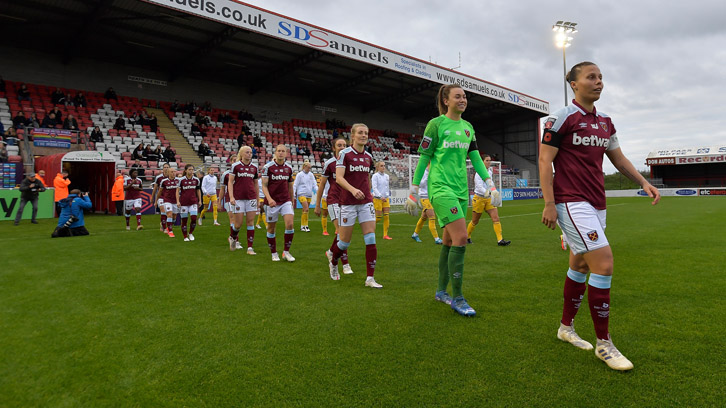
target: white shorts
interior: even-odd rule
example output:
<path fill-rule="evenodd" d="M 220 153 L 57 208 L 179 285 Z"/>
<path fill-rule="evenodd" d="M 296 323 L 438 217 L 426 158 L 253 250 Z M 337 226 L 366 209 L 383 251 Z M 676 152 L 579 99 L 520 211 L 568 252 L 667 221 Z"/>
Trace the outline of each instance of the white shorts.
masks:
<path fill-rule="evenodd" d="M 224 206 L 225 211 L 229 213 L 232 213 L 232 209 L 229 207 L 231 207 L 229 202 L 224 202 L 223 206 Z"/>
<path fill-rule="evenodd" d="M 180 212 L 182 216 L 183 217 L 189 214 L 193 215 L 197 215 L 198 211 L 198 207 L 197 203 L 192 205 L 186 206 L 180 206 Z"/>
<path fill-rule="evenodd" d="M 375 209 L 374 205 L 371 201 L 370 203 L 351 205 L 340 205 L 339 226 L 354 226 L 357 219 L 360 224 L 370 221 L 375 221 Z"/>
<path fill-rule="evenodd" d="M 163 209 L 164 204 L 164 200 L 161 198 L 160 197 L 157 201 L 157 206 L 161 209 Z"/>
<path fill-rule="evenodd" d="M 238 214 L 250 212 L 257 212 L 257 205 L 258 199 L 250 199 L 248 200 L 236 200 L 235 205 L 232 212 Z"/>
<path fill-rule="evenodd" d="M 165 202 L 164 204 L 163 211 L 166 213 L 171 212 L 175 214 L 177 214 L 179 213 L 179 209 L 177 205 L 170 202 Z"/>
<path fill-rule="evenodd" d="M 128 200 L 124 200 L 125 208 L 126 210 L 130 210 L 135 208 L 139 210 L 142 206 L 142 200 L 143 199 L 139 198 L 138 199 Z"/>
<path fill-rule="evenodd" d="M 582 254 L 593 251 L 610 245 L 605 235 L 604 231 L 606 227 L 606 210 L 597 210 L 589 202 L 556 203 L 556 208 L 558 215 L 558 223 L 573 254 Z"/>
<path fill-rule="evenodd" d="M 289 215 L 287 214 L 293 215 L 294 213 L 291 201 L 287 201 L 281 205 L 278 205 L 274 207 L 271 207 L 268 205 L 265 206 L 265 210 L 267 221 L 268 223 L 273 222 L 277 222 L 280 215 Z"/>
<path fill-rule="evenodd" d="M 331 221 L 339 221 L 340 219 L 340 205 L 336 203 L 332 204 L 328 204 L 328 211 Z"/>

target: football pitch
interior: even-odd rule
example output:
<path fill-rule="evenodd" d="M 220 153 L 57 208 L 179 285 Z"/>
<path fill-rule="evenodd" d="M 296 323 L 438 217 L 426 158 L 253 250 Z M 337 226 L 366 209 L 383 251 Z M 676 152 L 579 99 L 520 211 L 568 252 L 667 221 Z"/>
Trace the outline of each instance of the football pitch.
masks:
<path fill-rule="evenodd" d="M 182 242 L 179 226 L 173 240 L 158 231 L 159 216 L 144 216 L 145 231 L 125 231 L 122 216 L 86 216 L 89 237 L 50 239 L 56 220 L 40 220 L 40 225 L 0 223 L 3 266 L 0 270 L 0 407 L 67 407 L 370 406 L 432 407 L 535 406 L 723 406 L 726 375 L 726 317 L 724 296 L 726 255 L 726 200 L 716 197 L 665 198 L 655 207 L 645 198 L 608 199 L 607 235 L 615 256 L 610 329 L 615 344 L 636 366 L 631 372 L 613 372 L 590 351 L 579 350 L 557 339 L 568 253 L 559 247 L 559 235 L 540 224 L 542 200 L 506 202 L 500 210 L 505 239 L 513 241 L 510 247 L 498 247 L 488 217 L 483 217 L 466 252 L 463 292 L 478 314 L 474 319 L 457 316 L 449 307 L 434 300 L 439 252 L 425 225 L 418 244 L 410 238 L 416 219 L 405 214 L 392 215 L 391 241 L 382 240 L 381 226 L 377 228 L 378 260 L 375 279 L 385 287 L 379 290 L 364 287 L 365 267 L 363 239 L 357 227 L 349 252 L 354 274 L 331 281 L 324 252 L 332 239 L 321 235 L 320 221 L 312 214 L 309 233 L 299 232 L 299 212 L 292 250 L 297 262 L 271 262 L 263 230 L 256 230 L 254 256 L 227 249 L 228 215 L 220 213 L 220 226 L 212 226 L 210 213 L 195 233 L 195 242 Z M 594 344 L 595 336 L 585 302 L 575 321 L 580 336 Z M 278 248 L 282 248 L 282 225 L 278 225 Z"/>

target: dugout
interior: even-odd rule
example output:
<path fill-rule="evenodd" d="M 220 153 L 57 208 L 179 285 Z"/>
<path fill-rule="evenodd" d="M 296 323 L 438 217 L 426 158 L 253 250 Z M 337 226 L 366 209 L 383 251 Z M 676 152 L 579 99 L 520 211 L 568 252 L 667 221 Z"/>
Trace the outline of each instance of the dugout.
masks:
<path fill-rule="evenodd" d="M 107 152 L 91 151 L 75 151 L 67 153 L 62 153 L 40 157 L 35 160 L 35 171 L 45 170 L 47 187 L 52 187 L 53 180 L 58 173 L 64 170 L 68 171 L 71 182 L 68 190 L 77 189 L 87 193 L 93 204 L 93 211 L 116 212 L 111 199 L 111 191 L 115 177 L 116 165 L 115 158 Z"/>
<path fill-rule="evenodd" d="M 666 187 L 678 188 L 683 187 L 726 187 L 726 145 L 713 146 L 655 150 L 649 153 L 646 159 L 646 165 L 650 166 L 652 179 L 661 180 L 661 184 Z"/>
<path fill-rule="evenodd" d="M 549 112 L 548 102 L 494 83 L 244 3 L 228 0 L 194 2 L 186 0 L 123 0 L 90 2 L 82 0 L 35 0 L 31 2 L 8 2 L 2 13 L 10 18 L 6 24 L 0 25 L 0 34 L 8 40 L 0 48 L 4 54 L 19 56 L 13 59 L 0 59 L 0 71 L 6 79 L 102 92 L 112 85 L 119 95 L 133 96 L 148 101 L 210 101 L 213 106 L 234 111 L 246 107 L 259 120 L 277 123 L 294 119 L 320 121 L 330 118 L 340 119 L 348 123 L 364 122 L 374 129 L 391 129 L 420 137 L 428 120 L 438 115 L 434 103 L 439 84 L 457 82 L 470 94 L 465 118 L 474 125 L 482 151 L 494 155 L 506 165 L 536 174 L 540 118 Z M 28 30 L 22 29 L 25 22 L 43 22 Z"/>

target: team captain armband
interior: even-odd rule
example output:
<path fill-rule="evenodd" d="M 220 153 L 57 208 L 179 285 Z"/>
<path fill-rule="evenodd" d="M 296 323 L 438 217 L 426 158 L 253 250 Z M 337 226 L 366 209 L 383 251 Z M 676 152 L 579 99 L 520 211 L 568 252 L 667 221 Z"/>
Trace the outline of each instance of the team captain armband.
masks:
<path fill-rule="evenodd" d="M 542 139 L 542 144 L 543 144 L 559 148 L 562 140 L 563 136 L 556 132 L 550 129 L 545 129 Z"/>
<path fill-rule="evenodd" d="M 469 149 L 468 149 L 467 153 L 474 151 L 478 151 L 479 150 L 478 147 L 476 140 L 475 139 L 471 141 L 469 145 Z"/>
<path fill-rule="evenodd" d="M 620 147 L 619 144 L 618 138 L 615 133 L 614 135 L 611 135 L 609 139 L 609 143 L 607 149 L 608 151 L 613 150 L 614 150 Z"/>

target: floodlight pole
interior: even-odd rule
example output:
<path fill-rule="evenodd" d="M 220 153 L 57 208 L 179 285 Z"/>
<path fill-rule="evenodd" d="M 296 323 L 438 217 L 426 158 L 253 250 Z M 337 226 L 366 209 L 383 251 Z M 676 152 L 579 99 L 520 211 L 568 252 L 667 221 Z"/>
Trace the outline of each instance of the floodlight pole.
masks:
<path fill-rule="evenodd" d="M 563 74 L 564 74 L 563 78 L 565 78 L 564 83 L 564 92 L 565 106 L 568 106 L 568 95 L 567 90 L 568 82 L 566 78 L 567 78 L 566 59 L 566 46 L 562 46 L 563 56 Z"/>

